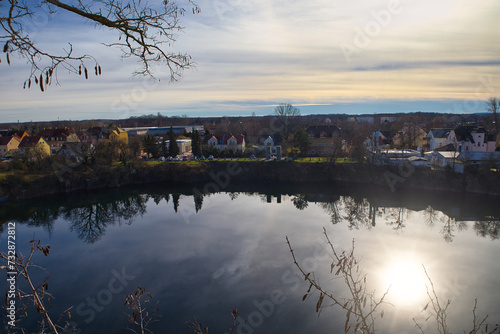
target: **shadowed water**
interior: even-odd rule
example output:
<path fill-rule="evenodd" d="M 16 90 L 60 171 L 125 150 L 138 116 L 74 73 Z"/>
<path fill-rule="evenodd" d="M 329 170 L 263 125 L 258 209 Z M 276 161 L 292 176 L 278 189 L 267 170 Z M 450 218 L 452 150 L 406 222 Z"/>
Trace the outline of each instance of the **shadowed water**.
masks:
<path fill-rule="evenodd" d="M 423 193 L 392 193 L 380 188 L 353 188 L 314 186 L 254 185 L 234 185 L 225 192 L 201 195 L 196 186 L 185 187 L 162 185 L 83 194 L 26 202 L 0 208 L 2 222 L 15 221 L 17 248 L 27 253 L 29 239 L 38 239 L 52 247 L 48 258 L 39 253 L 35 259 L 50 274 L 49 289 L 53 296 L 51 313 L 56 320 L 61 312 L 72 306 L 72 326 L 83 333 L 123 333 L 127 324 L 125 298 L 139 286 L 145 287 L 159 305 L 161 318 L 149 327 L 156 333 L 190 333 L 185 322 L 197 318 L 213 333 L 227 333 L 232 324 L 231 311 L 237 307 L 246 323 L 239 326 L 238 333 L 313 333 L 340 332 L 344 329 L 345 313 L 335 307 L 323 309 L 319 318 L 315 310 L 317 295 L 301 301 L 308 286 L 295 268 L 285 238 L 289 237 L 299 262 L 307 271 L 313 271 L 324 287 L 342 297 L 347 295 L 341 280 L 331 280 L 330 269 L 331 260 L 325 251 L 324 226 L 336 249 L 350 249 L 354 239 L 355 251 L 368 278 L 368 285 L 379 297 L 391 286 L 383 308 L 385 317 L 376 321 L 382 332 L 417 333 L 413 318 L 421 322 L 426 334 L 435 332 L 435 323 L 423 321 L 430 315 L 422 310 L 426 304 L 424 265 L 442 299 L 452 301 L 448 311 L 450 329 L 456 333 L 471 330 L 473 301 L 478 298 L 477 314 L 489 315 L 489 323 L 498 323 L 500 316 L 500 294 L 498 290 L 500 238 L 500 208 L 496 205 L 497 199 L 479 196 Z M 21 321 L 24 326 L 33 330 L 41 317 L 32 308 L 28 318 Z M 5 224 L 2 229 L 1 247 L 6 248 Z M 42 273 L 34 270 L 34 278 L 41 279 Z"/>

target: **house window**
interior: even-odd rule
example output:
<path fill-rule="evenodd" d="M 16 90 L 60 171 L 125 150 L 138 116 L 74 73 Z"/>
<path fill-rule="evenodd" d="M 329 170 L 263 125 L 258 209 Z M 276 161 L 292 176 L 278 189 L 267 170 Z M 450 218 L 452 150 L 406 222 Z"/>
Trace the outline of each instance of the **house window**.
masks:
<path fill-rule="evenodd" d="M 318 142 L 318 146 L 322 146 L 323 143 L 322 142 Z"/>
<path fill-rule="evenodd" d="M 316 154 L 316 150 L 312 150 L 311 152 L 313 155 Z"/>
<path fill-rule="evenodd" d="M 312 139 L 314 138 L 314 134 L 309 134 L 309 138 Z"/>

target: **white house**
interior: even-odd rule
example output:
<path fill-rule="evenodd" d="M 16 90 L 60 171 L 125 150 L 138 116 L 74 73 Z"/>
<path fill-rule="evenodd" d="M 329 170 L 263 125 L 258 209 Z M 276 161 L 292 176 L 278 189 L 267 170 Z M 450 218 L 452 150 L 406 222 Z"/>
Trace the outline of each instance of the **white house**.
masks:
<path fill-rule="evenodd" d="M 431 165 L 435 166 L 436 167 L 445 167 L 448 165 L 452 166 L 454 159 L 455 161 L 458 157 L 458 153 L 456 152 L 444 151 L 434 151 L 432 155 L 431 156 Z"/>
<path fill-rule="evenodd" d="M 424 150 L 429 151 L 433 151 L 438 148 L 447 144 L 447 140 L 449 135 L 451 131 L 451 129 L 441 128 L 434 128 L 429 131 L 426 138 L 425 139 Z"/>
<path fill-rule="evenodd" d="M 451 131 L 447 139 L 447 144 L 453 144 L 456 148 L 458 152 L 494 152 L 496 147 L 496 141 L 494 137 L 489 135 L 485 129 L 481 127 L 477 128 L 469 127 L 459 126 Z"/>
<path fill-rule="evenodd" d="M 208 147 L 214 147 L 222 151 L 226 149 L 231 150 L 234 152 L 238 151 L 245 152 L 245 139 L 244 135 L 239 135 L 225 134 L 223 135 L 211 135 L 205 137 L 202 144 Z"/>

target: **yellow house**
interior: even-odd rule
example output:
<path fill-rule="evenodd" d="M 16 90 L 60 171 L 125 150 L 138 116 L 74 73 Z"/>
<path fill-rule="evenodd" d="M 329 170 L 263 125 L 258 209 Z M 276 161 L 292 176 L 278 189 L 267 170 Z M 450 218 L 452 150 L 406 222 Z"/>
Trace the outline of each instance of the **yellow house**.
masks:
<path fill-rule="evenodd" d="M 106 128 L 102 128 L 101 132 L 98 139 L 99 141 L 108 142 L 115 140 L 123 141 L 126 144 L 128 144 L 128 134 L 122 129 L 118 127 L 114 127 L 108 128 L 110 127 Z"/>
<path fill-rule="evenodd" d="M 333 154 L 340 149 L 340 138 L 342 134 L 341 129 L 336 126 L 332 125 L 326 125 L 322 126 L 309 126 L 306 130 L 307 133 L 311 142 L 311 148 L 309 154 L 315 155 L 328 156 Z"/>
<path fill-rule="evenodd" d="M 0 137 L 0 156 L 2 157 L 6 155 L 10 150 L 17 150 L 19 145 L 21 141 L 17 136 L 3 136 L 5 137 Z"/>
<path fill-rule="evenodd" d="M 42 136 L 39 135 L 35 136 L 25 136 L 20 143 L 18 147 L 19 153 L 29 154 L 36 158 L 40 157 L 40 158 L 52 155 L 51 154 L 51 150 L 49 145 Z"/>
<path fill-rule="evenodd" d="M 393 143 L 394 147 L 400 148 L 411 149 L 418 149 L 416 148 L 422 149 L 425 143 L 425 138 L 427 137 L 427 133 L 420 128 L 416 128 L 406 127 L 399 131 L 393 138 Z"/>

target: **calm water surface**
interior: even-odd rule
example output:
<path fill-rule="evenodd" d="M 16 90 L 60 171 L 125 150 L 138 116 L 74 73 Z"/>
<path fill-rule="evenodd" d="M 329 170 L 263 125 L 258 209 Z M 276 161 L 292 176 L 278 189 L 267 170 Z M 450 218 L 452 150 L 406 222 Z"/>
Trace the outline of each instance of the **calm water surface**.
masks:
<path fill-rule="evenodd" d="M 155 187 L 125 189 L 34 201 L 0 208 L 1 222 L 16 221 L 17 246 L 24 254 L 28 249 L 28 241 L 35 238 L 52 247 L 48 258 L 40 254 L 34 260 L 49 273 L 49 291 L 53 294 L 51 314 L 55 317 L 71 306 L 72 326 L 82 333 L 124 333 L 126 325 L 125 296 L 141 286 L 151 293 L 154 302 L 158 302 L 161 318 L 149 327 L 156 333 L 191 333 L 185 323 L 196 318 L 210 329 L 210 333 L 225 333 L 232 324 L 231 310 L 239 308 L 241 318 L 248 322 L 240 327 L 238 333 L 323 333 L 344 331 L 345 313 L 335 307 L 323 309 L 320 317 L 315 311 L 317 295 L 301 301 L 309 285 L 297 274 L 285 238 L 289 236 L 299 263 L 308 271 L 312 271 L 324 287 L 340 297 L 348 295 L 341 281 L 329 275 L 331 261 L 325 252 L 324 227 L 337 250 L 350 249 L 353 243 L 370 288 L 379 297 L 391 286 L 383 308 L 385 317 L 376 321 L 381 333 L 417 333 L 412 318 L 421 321 L 426 334 L 435 332 L 434 322 L 424 322 L 430 313 L 421 310 L 427 305 L 425 267 L 441 300 L 452 300 L 448 310 L 448 323 L 453 332 L 471 331 L 473 302 L 478 299 L 477 313 L 489 316 L 487 323 L 500 322 L 500 221 L 498 198 L 422 193 L 405 194 L 388 192 L 383 189 L 352 189 L 316 186 L 302 187 L 257 185 L 236 187 L 232 191 L 196 196 L 195 187 L 176 187 L 159 185 Z M 22 321 L 25 327 L 33 329 L 40 317 L 31 309 L 30 316 Z M 6 251 L 6 228 L 4 224 L 1 236 L 2 252 Z M 35 280 L 43 277 L 42 272 L 33 270 Z"/>

